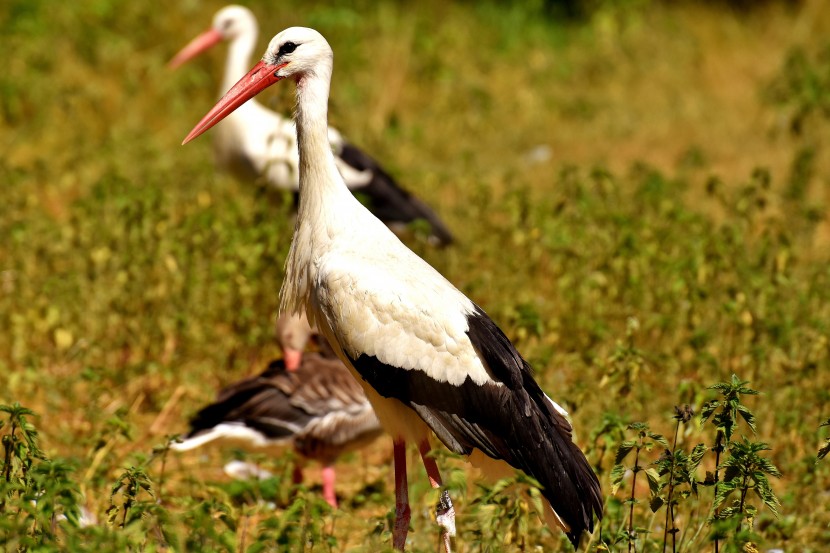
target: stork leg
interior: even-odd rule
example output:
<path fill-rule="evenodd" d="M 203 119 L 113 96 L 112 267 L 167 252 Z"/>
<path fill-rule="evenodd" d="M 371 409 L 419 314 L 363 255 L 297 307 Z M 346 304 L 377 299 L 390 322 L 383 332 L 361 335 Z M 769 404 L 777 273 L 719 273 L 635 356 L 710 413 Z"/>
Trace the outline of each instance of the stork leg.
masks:
<path fill-rule="evenodd" d="M 335 490 L 335 468 L 331 465 L 325 465 L 322 469 L 323 496 L 327 503 L 333 507 L 331 508 L 337 509 L 338 508 Z"/>
<path fill-rule="evenodd" d="M 442 529 L 441 537 L 445 553 L 451 553 L 451 539 L 456 533 L 454 508 L 447 490 L 443 490 L 436 508 L 436 520 Z M 435 458 L 428 455 L 431 449 L 428 439 L 424 439 L 419 445 L 419 449 L 431 486 L 435 489 L 442 487 L 442 482 Z"/>
<path fill-rule="evenodd" d="M 393 443 L 395 478 L 396 501 L 395 520 L 393 531 L 393 546 L 396 550 L 403 551 L 410 523 L 411 513 L 408 498 L 408 486 L 406 470 L 406 449 L 404 440 L 400 439 L 396 439 Z"/>

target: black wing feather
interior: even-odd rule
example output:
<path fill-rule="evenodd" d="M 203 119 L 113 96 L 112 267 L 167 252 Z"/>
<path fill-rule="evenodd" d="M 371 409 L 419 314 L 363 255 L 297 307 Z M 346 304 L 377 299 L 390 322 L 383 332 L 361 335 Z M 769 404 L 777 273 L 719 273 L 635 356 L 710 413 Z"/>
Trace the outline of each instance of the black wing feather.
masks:
<path fill-rule="evenodd" d="M 287 374 L 283 360 L 272 361 L 264 372 L 257 376 L 240 381 L 220 391 L 216 401 L 200 410 L 190 421 L 190 431 L 186 437 L 192 437 L 223 423 L 240 423 L 257 430 L 270 438 L 280 439 L 292 436 L 296 431 L 282 422 L 304 427 L 311 418 L 308 413 L 291 405 L 290 398 L 278 387 L 274 385 L 272 379 L 278 376 Z"/>
<path fill-rule="evenodd" d="M 543 487 L 543 493 L 556 512 L 570 527 L 569 537 L 575 548 L 584 529 L 592 532 L 594 514 L 601 519 L 602 501 L 599 482 L 583 453 L 571 440 L 571 425 L 551 404 L 534 379 L 530 367 L 508 339 L 483 310 L 476 306 L 476 312 L 468 317 L 468 336 L 495 379 L 503 384 L 489 383 L 478 385 L 468 378 L 459 386 L 437 381 L 420 371 L 386 365 L 373 356 L 361 355 L 351 363 L 359 373 L 382 396 L 397 399 L 414 409 L 449 449 L 460 454 L 469 455 L 475 447 L 493 458 L 503 460 L 538 480 Z"/>

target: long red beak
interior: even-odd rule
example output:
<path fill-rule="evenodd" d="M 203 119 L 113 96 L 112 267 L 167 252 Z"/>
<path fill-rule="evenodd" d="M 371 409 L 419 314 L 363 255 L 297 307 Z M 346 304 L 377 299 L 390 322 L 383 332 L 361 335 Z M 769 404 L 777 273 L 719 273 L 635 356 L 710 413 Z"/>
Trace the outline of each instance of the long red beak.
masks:
<path fill-rule="evenodd" d="M 276 75 L 276 71 L 288 64 L 272 65 L 267 64 L 261 60 L 225 94 L 219 101 L 190 132 L 181 144 L 186 144 L 200 135 L 222 120 L 240 106 L 266 88 L 284 78 Z"/>
<path fill-rule="evenodd" d="M 168 67 L 175 69 L 222 41 L 223 38 L 219 30 L 211 29 L 199 35 L 178 52 L 168 63 Z"/>

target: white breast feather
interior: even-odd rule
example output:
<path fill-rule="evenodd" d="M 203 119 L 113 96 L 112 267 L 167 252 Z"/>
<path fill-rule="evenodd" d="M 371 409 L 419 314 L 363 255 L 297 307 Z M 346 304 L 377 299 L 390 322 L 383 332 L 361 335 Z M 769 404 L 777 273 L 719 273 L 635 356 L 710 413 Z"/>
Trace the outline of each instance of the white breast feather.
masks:
<path fill-rule="evenodd" d="M 317 304 L 322 316 L 327 319 L 345 352 L 355 360 L 362 354 L 374 356 L 383 363 L 409 370 L 419 370 L 438 381 L 461 385 L 468 375 L 478 385 L 492 380 L 466 334 L 468 329 L 467 315 L 474 310 L 472 302 L 432 268 L 407 250 L 406 255 L 400 256 L 386 248 L 378 247 L 375 251 L 385 251 L 383 263 L 364 252 L 335 250 L 318 259 L 315 284 Z"/>

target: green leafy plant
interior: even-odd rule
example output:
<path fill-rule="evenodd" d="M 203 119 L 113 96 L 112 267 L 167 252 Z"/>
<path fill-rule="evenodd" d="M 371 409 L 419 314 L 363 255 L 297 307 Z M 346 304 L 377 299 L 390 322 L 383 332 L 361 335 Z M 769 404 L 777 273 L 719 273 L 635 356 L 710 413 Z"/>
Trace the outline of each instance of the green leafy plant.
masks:
<path fill-rule="evenodd" d="M 37 459 L 44 459 L 43 454 L 38 445 L 38 433 L 32 424 L 28 422 L 26 417 L 35 415 L 32 411 L 22 406 L 18 402 L 11 405 L 0 405 L 0 412 L 7 414 L 7 420 L 2 423 L 9 428 L 2 438 L 3 452 L 3 460 L 2 477 L 6 484 L 10 484 L 14 481 L 21 483 L 26 483 L 33 464 Z"/>
<path fill-rule="evenodd" d="M 706 451 L 705 445 L 699 443 L 688 455 L 677 448 L 677 442 L 680 425 L 688 423 L 694 415 L 693 409 L 688 404 L 681 407 L 676 405 L 674 418 L 676 421 L 674 437 L 670 450 L 667 449 L 656 463 L 657 471 L 661 478 L 661 482 L 657 491 L 651 495 L 650 506 L 653 513 L 665 505 L 666 509 L 663 544 L 663 551 L 666 551 L 668 535 L 672 535 L 672 551 L 677 552 L 677 535 L 679 531 L 675 525 L 675 510 L 680 501 L 698 493 L 697 469 Z M 661 493 L 666 490 L 665 494 Z"/>
<path fill-rule="evenodd" d="M 733 374 L 729 382 L 721 382 L 709 387 L 709 389 L 718 390 L 724 398 L 708 401 L 701 409 L 700 418 L 701 424 L 710 420 L 716 431 L 715 442 L 711 449 L 716 455 L 716 466 L 720 465 L 720 456 L 728 447 L 739 421 L 739 416 L 743 419 L 753 432 L 756 433 L 755 416 L 741 401 L 741 397 L 747 395 L 758 395 L 759 392 L 745 386 L 749 381 L 743 381 Z M 715 483 L 719 482 L 717 471 L 715 475 Z"/>
<path fill-rule="evenodd" d="M 595 469 L 599 472 L 602 468 L 606 453 L 610 450 L 616 450 L 618 444 L 625 439 L 625 432 L 629 425 L 624 420 L 619 414 L 612 412 L 605 412 L 597 426 L 591 432 L 589 441 L 592 445 L 592 449 Z"/>
<path fill-rule="evenodd" d="M 821 446 L 816 457 L 820 460 L 824 458 L 830 451 L 830 437 L 826 438 L 823 446 Z M 819 426 L 830 426 L 830 418 Z"/>
<path fill-rule="evenodd" d="M 706 445 L 698 444 L 689 454 L 675 448 L 671 451 L 667 451 L 656 463 L 659 474 L 662 480 L 657 493 L 653 493 L 650 502 L 650 507 L 653 513 L 665 506 L 666 512 L 663 542 L 663 550 L 666 550 L 668 534 L 672 536 L 672 552 L 677 551 L 678 545 L 677 536 L 680 530 L 676 526 L 675 518 L 678 505 L 692 496 L 697 497 L 699 481 L 697 477 L 697 470 L 707 450 Z M 666 491 L 665 496 L 660 492 Z"/>
<path fill-rule="evenodd" d="M 57 547 L 60 539 L 59 527 L 68 525 L 78 527 L 80 515 L 80 496 L 78 487 L 73 478 L 75 466 L 61 459 L 49 460 L 39 448 L 37 430 L 27 418 L 35 416 L 34 412 L 18 403 L 11 405 L 0 405 L 0 413 L 5 413 L 7 419 L 0 422 L 0 431 L 4 428 L 8 431 L 2 433 L 3 461 L 0 467 L 0 542 L 19 551 L 26 551 L 43 547 Z"/>
<path fill-rule="evenodd" d="M 830 119 L 830 45 L 826 45 L 813 55 L 802 47 L 796 47 L 790 50 L 780 70 L 767 86 L 765 93 L 767 100 L 782 107 L 787 113 L 790 131 L 798 136 L 805 132 L 805 127 L 819 119 Z"/>
<path fill-rule="evenodd" d="M 238 527 L 234 510 L 225 497 L 217 496 L 206 497 L 193 504 L 181 514 L 181 520 L 186 526 L 187 530 L 182 541 L 185 551 L 204 551 L 208 550 L 223 551 L 230 553 L 237 551 L 237 531 Z"/>
<path fill-rule="evenodd" d="M 723 397 L 705 403 L 701 409 L 700 418 L 701 425 L 711 420 L 711 425 L 715 426 L 715 441 L 711 449 L 715 454 L 715 463 L 716 469 L 711 478 L 707 474 L 707 482 L 711 481 L 714 488 L 713 514 L 711 519 L 716 520 L 721 519 L 719 512 L 721 502 L 716 499 L 721 496 L 720 487 L 721 456 L 730 448 L 731 441 L 740 419 L 744 420 L 754 434 L 756 432 L 755 417 L 751 410 L 742 403 L 742 396 L 759 394 L 759 392 L 746 386 L 749 381 L 743 381 L 733 374 L 729 382 L 721 382 L 709 387 L 720 392 Z M 719 544 L 722 533 L 716 531 L 714 535 L 715 552 L 719 552 Z"/>
<path fill-rule="evenodd" d="M 151 503 L 155 498 L 150 478 L 143 467 L 130 466 L 121 474 L 112 488 L 110 496 L 111 507 L 107 511 L 109 524 L 114 524 L 120 512 L 121 516 L 119 526 L 123 528 L 132 520 L 140 516 L 140 507 L 147 503 Z M 133 507 L 139 507 L 137 514 L 130 515 Z M 120 505 L 116 505 L 115 498 L 120 495 L 121 499 Z M 142 491 L 149 496 L 149 500 L 142 498 Z"/>
<path fill-rule="evenodd" d="M 472 503 L 476 518 L 478 531 L 477 541 L 480 547 L 487 549 L 511 548 L 523 551 L 531 544 L 540 542 L 539 534 L 542 530 L 537 515 L 542 515 L 544 507 L 539 484 L 536 480 L 522 473 L 517 473 L 513 477 L 501 479 L 491 485 L 480 482 L 476 484 L 479 493 Z"/>
<path fill-rule="evenodd" d="M 754 537 L 752 530 L 757 511 L 756 507 L 748 502 L 748 495 L 751 490 L 773 514 L 778 517 L 779 500 L 772 490 L 769 480 L 770 476 L 781 478 L 781 471 L 768 459 L 760 456 L 760 452 L 771 449 L 767 443 L 754 442 L 744 439 L 730 443 L 729 455 L 720 468 L 724 470 L 723 480 L 718 487 L 714 501 L 715 514 L 714 518 L 716 536 L 725 528 L 734 528 L 734 540 L 742 547 L 753 547 L 750 542 Z M 730 503 L 726 501 L 734 494 L 739 496 Z"/>
<path fill-rule="evenodd" d="M 632 471 L 632 476 L 630 496 L 626 502 L 629 506 L 628 526 L 627 531 L 618 533 L 616 542 L 624 541 L 628 543 L 628 551 L 631 551 L 638 537 L 646 532 L 645 528 L 634 527 L 634 508 L 637 501 L 635 497 L 637 477 L 640 472 L 644 472 L 652 494 L 658 491 L 660 478 L 656 468 L 647 468 L 641 462 L 640 456 L 642 451 L 652 451 L 655 446 L 659 445 L 665 448 L 669 447 L 667 440 L 661 435 L 650 431 L 648 423 L 636 422 L 629 425 L 627 429 L 636 431 L 636 437 L 622 442 L 617 451 L 615 458 L 615 464 L 610 474 L 612 487 L 610 493 L 615 494 L 622 484 L 628 470 Z M 626 466 L 622 462 L 634 451 L 633 464 Z"/>
<path fill-rule="evenodd" d="M 335 550 L 337 542 L 330 529 L 326 527 L 326 522 L 330 519 L 331 507 L 317 494 L 300 487 L 290 504 L 277 516 L 270 516 L 264 519 L 258 526 L 256 538 L 248 549 L 248 553 L 256 553 L 269 550 L 283 550 L 287 548 L 298 551 L 313 550 L 315 546 L 324 545 L 331 551 Z"/>
<path fill-rule="evenodd" d="M 600 384 L 605 385 L 606 381 L 613 382 L 617 387 L 617 393 L 623 396 L 628 395 L 646 366 L 645 354 L 635 345 L 635 338 L 640 328 L 640 321 L 635 317 L 628 317 L 626 321 L 625 340 L 618 340 L 613 351 L 608 360 L 610 369 Z"/>

